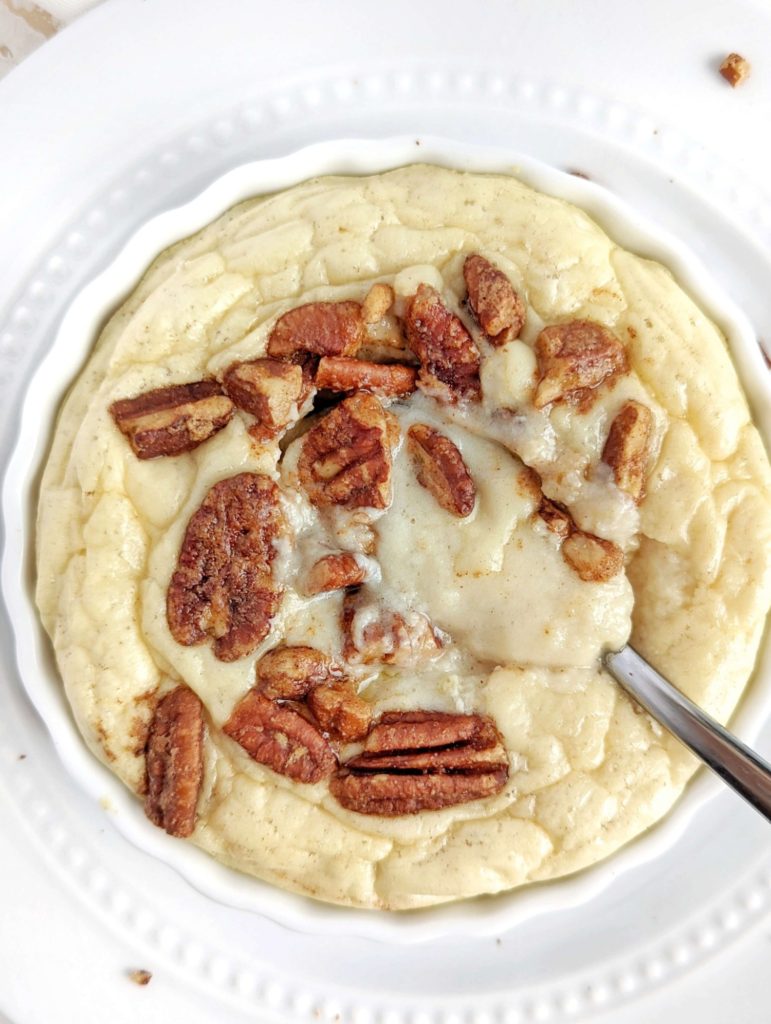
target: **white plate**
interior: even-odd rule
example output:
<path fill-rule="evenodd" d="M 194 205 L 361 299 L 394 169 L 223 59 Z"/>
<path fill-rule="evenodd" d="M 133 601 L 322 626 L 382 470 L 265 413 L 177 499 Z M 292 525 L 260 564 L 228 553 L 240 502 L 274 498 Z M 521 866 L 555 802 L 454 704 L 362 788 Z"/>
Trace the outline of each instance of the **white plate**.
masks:
<path fill-rule="evenodd" d="M 17 74 L 42 97 L 51 81 L 67 82 L 73 97 L 62 97 L 52 151 L 62 164 L 45 170 L 30 157 L 48 122 L 29 108 L 30 143 L 14 119 L 18 106 L 0 104 L 0 126 L 16 140 L 0 172 L 0 208 L 16 231 L 4 233 L 0 251 L 20 287 L 0 336 L 0 449 L 7 452 L 25 377 L 52 340 L 52 328 L 75 292 L 110 261 L 120 243 L 153 214 L 191 196 L 221 171 L 256 155 L 280 155 L 317 138 L 427 130 L 482 144 L 516 139 L 516 147 L 554 165 L 583 169 L 708 260 L 711 270 L 759 327 L 771 321 L 768 281 L 771 226 L 768 203 L 756 183 L 659 122 L 669 97 L 659 91 L 655 115 L 647 117 L 609 98 L 627 87 L 611 45 L 602 84 L 578 75 L 588 88 L 553 87 L 544 81 L 543 67 L 569 82 L 580 60 L 545 61 L 545 20 L 505 21 L 506 6 L 492 2 L 468 30 L 478 40 L 483 19 L 488 48 L 463 61 L 451 16 L 461 7 L 429 4 L 410 15 L 413 41 L 400 32 L 410 5 L 392 5 L 392 59 L 376 58 L 384 33 L 354 34 L 344 67 L 267 79 L 280 72 L 279 42 L 292 36 L 293 4 L 274 22 L 272 47 L 258 16 L 226 3 L 216 25 L 173 0 L 143 6 L 126 1 L 95 12 Z M 20 694 L 9 658 L 10 635 L 0 622 L 4 677 L 10 681 L 0 722 L 0 775 L 8 832 L 47 848 L 39 870 L 52 872 L 74 891 L 77 922 L 100 944 L 112 930 L 133 944 L 140 962 L 210 996 L 222 1009 L 212 1020 L 225 1020 L 236 1008 L 294 1019 L 418 1019 L 582 1020 L 611 1006 L 617 1021 L 631 1001 L 666 985 L 675 1001 L 690 969 L 731 944 L 744 927 L 765 918 L 771 895 L 767 830 L 735 797 L 721 793 L 702 807 L 670 850 L 648 864 L 623 873 L 586 905 L 532 919 L 500 940 L 461 935 L 413 949 L 361 939 L 301 937 L 253 914 L 229 910 L 198 894 L 156 860 L 134 850 L 58 770 L 60 762 Z M 692 121 L 705 116 L 699 102 L 706 93 L 713 117 L 728 102 L 706 80 L 692 74 Z M 557 2 L 550 6 L 548 46 L 565 55 L 571 19 Z M 57 1019 L 56 996 L 31 991 L 12 1008 L 34 1006 L 30 1021 Z M 333 32 L 303 11 L 309 34 L 296 49 L 307 62 Z M 669 38 L 653 37 L 643 18 L 636 42 L 677 67 Z M 149 55 L 140 75 L 121 59 L 117 37 L 135 27 L 131 50 Z M 77 998 L 62 966 L 46 964 L 51 990 Z M 25 969 L 12 936 L 0 928 L 4 961 Z M 90 62 L 105 74 L 99 95 L 76 72 Z M 727 138 L 744 115 L 740 106 L 720 123 L 720 138 Z M 209 40 L 211 71 L 187 58 Z M 19 96 L 12 78 L 3 84 L 5 100 Z M 25 213 L 7 203 L 14 183 Z M 670 98 L 674 112 L 681 103 L 685 86 Z M 176 39 L 170 57 L 158 41 Z M 519 59 L 511 61 L 515 33 Z"/>

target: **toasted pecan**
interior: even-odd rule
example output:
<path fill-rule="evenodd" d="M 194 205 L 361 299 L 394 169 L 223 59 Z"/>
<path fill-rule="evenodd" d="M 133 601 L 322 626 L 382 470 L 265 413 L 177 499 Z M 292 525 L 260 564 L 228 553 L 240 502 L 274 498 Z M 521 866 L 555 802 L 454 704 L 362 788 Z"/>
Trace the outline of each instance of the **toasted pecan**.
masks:
<path fill-rule="evenodd" d="M 474 508 L 476 497 L 476 487 L 458 448 L 449 438 L 425 424 L 413 424 L 408 431 L 407 444 L 416 466 L 416 473 L 419 483 L 432 494 L 441 507 L 453 515 L 463 518 L 471 514 Z"/>
<path fill-rule="evenodd" d="M 302 305 L 288 311 L 278 319 L 271 332 L 268 340 L 267 353 L 270 357 L 287 359 L 307 353 L 319 356 L 354 356 L 365 339 L 366 333 L 360 304 L 354 301 L 315 302 Z"/>
<path fill-rule="evenodd" d="M 394 397 L 409 394 L 416 389 L 417 372 L 414 367 L 393 363 L 377 363 L 345 357 L 322 357 L 315 375 L 315 383 L 317 387 L 339 392 L 362 390 L 368 391 L 387 397 Z"/>
<path fill-rule="evenodd" d="M 602 459 L 613 471 L 616 485 L 638 503 L 643 499 L 646 469 L 650 454 L 651 440 L 653 425 L 653 415 L 648 407 L 634 400 L 627 401 L 612 422 L 606 443 L 603 450 Z"/>
<path fill-rule="evenodd" d="M 350 683 L 343 681 L 318 685 L 311 690 L 307 698 L 308 706 L 323 730 L 344 742 L 351 742 L 362 739 L 367 733 L 371 722 L 372 712 L 369 704 L 354 691 Z"/>
<path fill-rule="evenodd" d="M 468 292 L 468 304 L 491 344 L 499 346 L 518 338 L 526 322 L 526 309 L 523 301 L 506 275 L 485 258 L 477 254 L 471 254 L 464 260 L 463 273 Z"/>
<path fill-rule="evenodd" d="M 136 456 L 141 459 L 178 455 L 192 450 L 226 426 L 233 414 L 233 404 L 216 381 L 204 380 L 197 382 L 166 387 L 143 393 L 133 398 L 119 400 L 111 404 L 109 410 L 118 428 L 127 438 Z"/>
<path fill-rule="evenodd" d="M 548 529 L 564 540 L 572 531 L 575 527 L 572 517 L 565 506 L 542 496 L 537 514 L 545 523 Z"/>
<path fill-rule="evenodd" d="M 277 703 L 256 690 L 251 690 L 239 703 L 224 726 L 224 732 L 241 746 L 252 759 L 293 780 L 304 783 L 315 783 L 330 776 L 336 767 L 337 761 L 332 748 L 316 727 L 299 712 L 287 704 Z"/>
<path fill-rule="evenodd" d="M 750 63 L 742 56 L 737 53 L 730 53 L 725 58 L 720 65 L 719 71 L 723 78 L 734 88 L 740 84 L 749 76 L 751 69 Z"/>
<path fill-rule="evenodd" d="M 256 689 L 272 700 L 291 700 L 298 701 L 304 699 L 312 688 L 317 685 L 342 678 L 342 671 L 327 654 L 313 647 L 301 645 L 282 645 L 271 650 L 260 658 L 256 666 Z"/>
<path fill-rule="evenodd" d="M 411 666 L 437 657 L 441 650 L 443 643 L 441 636 L 434 628 L 426 616 L 419 613 L 413 613 L 408 620 L 401 613 L 379 606 L 373 611 L 369 596 L 360 591 L 347 593 L 344 597 L 342 615 L 343 641 L 343 656 L 346 661 L 355 664 L 369 664 L 378 662 L 403 666 Z M 363 618 L 359 621 L 358 616 L 363 612 Z"/>
<path fill-rule="evenodd" d="M 362 316 L 365 324 L 375 324 L 384 318 L 394 304 L 395 298 L 393 289 L 390 285 L 383 283 L 376 283 L 370 289 L 362 305 Z"/>
<path fill-rule="evenodd" d="M 342 552 L 324 556 L 315 562 L 305 580 L 303 591 L 310 596 L 359 585 L 364 582 L 367 576 L 366 569 L 359 563 L 354 555 L 348 552 Z"/>
<path fill-rule="evenodd" d="M 381 509 L 387 507 L 390 497 L 394 419 L 384 409 L 376 397 L 365 392 L 357 392 L 333 408 L 304 436 L 298 466 L 301 483 L 311 501 L 317 505 L 341 505 L 349 508 L 366 507 Z"/>
<path fill-rule="evenodd" d="M 157 704 L 149 729 L 146 750 L 146 780 L 145 813 L 150 820 L 171 835 L 179 837 L 191 836 L 196 823 L 196 807 L 202 783 L 204 766 L 203 757 L 204 722 L 202 702 L 187 686 L 180 685 L 163 697 Z"/>
<path fill-rule="evenodd" d="M 407 304 L 404 321 L 408 344 L 421 362 L 418 386 L 444 400 L 453 402 L 459 399 L 475 399 L 480 397 L 480 359 L 479 352 L 461 320 L 446 307 L 438 291 L 429 285 L 421 284 Z"/>
<path fill-rule="evenodd" d="M 305 389 L 302 366 L 274 359 L 267 358 L 232 364 L 224 373 L 223 386 L 227 394 L 238 407 L 256 417 L 266 434 L 275 435 L 288 425 L 296 415 Z"/>
<path fill-rule="evenodd" d="M 483 716 L 426 711 L 385 713 L 371 730 L 361 753 L 344 764 L 330 783 L 331 792 L 343 806 L 358 813 L 393 816 L 440 808 L 492 795 L 502 789 L 508 777 L 508 758 L 501 738 L 492 720 Z"/>
<path fill-rule="evenodd" d="M 172 634 L 177 642 L 186 646 L 202 643 L 208 637 L 214 638 L 214 653 L 221 661 L 233 661 L 250 653 L 268 634 L 272 619 L 279 607 L 282 590 L 273 577 L 273 564 L 276 552 L 274 542 L 286 528 L 277 486 L 267 477 L 249 473 L 243 473 L 219 482 L 211 488 L 200 507 L 190 519 L 167 594 L 167 620 Z"/>
<path fill-rule="evenodd" d="M 628 370 L 628 363 L 624 348 L 611 332 L 601 325 L 592 321 L 577 320 L 546 327 L 539 335 L 535 346 L 540 378 L 534 400 L 535 407 L 540 408 L 566 397 L 591 394 L 599 385 Z"/>
<path fill-rule="evenodd" d="M 624 558 L 622 550 L 613 542 L 579 530 L 574 530 L 563 542 L 561 550 L 564 559 L 577 573 L 581 580 L 588 582 L 606 582 L 623 570 Z"/>

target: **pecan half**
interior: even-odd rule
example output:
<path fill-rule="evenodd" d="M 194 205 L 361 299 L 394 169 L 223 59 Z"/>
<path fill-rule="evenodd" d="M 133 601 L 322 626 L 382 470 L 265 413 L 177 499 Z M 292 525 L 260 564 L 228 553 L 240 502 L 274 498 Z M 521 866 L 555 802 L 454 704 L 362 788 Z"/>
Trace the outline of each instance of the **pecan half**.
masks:
<path fill-rule="evenodd" d="M 376 283 L 370 289 L 362 305 L 362 316 L 365 324 L 375 324 L 384 318 L 394 304 L 395 298 L 393 289 L 390 285 L 383 283 Z"/>
<path fill-rule="evenodd" d="M 623 552 L 615 543 L 575 529 L 564 541 L 561 549 L 564 560 L 576 571 L 581 580 L 589 582 L 605 582 L 622 571 L 624 564 Z"/>
<path fill-rule="evenodd" d="M 642 500 L 644 489 L 646 466 L 649 459 L 653 424 L 653 415 L 648 407 L 631 399 L 621 409 L 612 422 L 602 456 L 603 461 L 612 468 L 617 486 L 632 497 L 638 503 Z"/>
<path fill-rule="evenodd" d="M 480 393 L 480 355 L 471 337 L 460 319 L 446 307 L 438 291 L 429 285 L 421 284 L 407 304 L 404 321 L 408 344 L 422 363 L 417 386 L 448 401 L 479 398 Z"/>
<path fill-rule="evenodd" d="M 366 336 L 360 303 L 353 301 L 336 302 L 314 302 L 297 307 L 284 314 L 278 319 L 269 336 L 267 350 L 268 355 L 275 358 L 290 358 L 298 354 L 309 353 L 316 355 L 351 356 L 355 355 Z"/>
<path fill-rule="evenodd" d="M 279 606 L 282 590 L 273 578 L 272 565 L 276 552 L 273 542 L 286 528 L 276 485 L 267 477 L 249 473 L 243 473 L 215 484 L 189 522 L 167 594 L 167 620 L 172 634 L 178 643 L 189 646 L 201 643 L 208 637 L 214 638 L 214 653 L 221 661 L 233 661 L 250 653 L 268 634 L 271 621 Z"/>
<path fill-rule="evenodd" d="M 453 515 L 463 517 L 470 515 L 474 508 L 476 495 L 475 485 L 458 448 L 449 438 L 425 424 L 413 424 L 408 431 L 407 445 L 416 465 L 416 473 L 419 483 L 432 494 L 440 506 Z"/>
<path fill-rule="evenodd" d="M 304 699 L 312 688 L 322 683 L 342 678 L 342 670 L 334 664 L 333 660 L 323 652 L 313 647 L 298 645 L 277 647 L 268 652 L 257 662 L 256 669 L 257 690 L 272 700 L 291 700 L 298 701 Z"/>
<path fill-rule="evenodd" d="M 196 825 L 196 807 L 202 783 L 204 766 L 203 757 L 204 722 L 202 702 L 187 686 L 179 685 L 158 702 L 149 729 L 146 750 L 146 782 L 145 813 L 152 822 L 174 837 L 189 837 Z"/>
<path fill-rule="evenodd" d="M 276 703 L 262 693 L 252 689 L 239 703 L 224 726 L 224 732 L 242 746 L 252 759 L 298 782 L 315 783 L 330 776 L 336 767 L 337 760 L 329 744 L 316 727 L 297 711 L 285 704 Z"/>
<path fill-rule="evenodd" d="M 501 738 L 492 720 L 483 716 L 418 711 L 385 713 L 368 735 L 363 752 L 344 764 L 330 783 L 331 792 L 343 806 L 358 813 L 394 816 L 441 808 L 491 795 L 502 790 L 508 777 L 508 758 Z"/>
<path fill-rule="evenodd" d="M 346 742 L 351 742 L 362 739 L 367 734 L 371 721 L 372 714 L 370 705 L 353 690 L 350 684 L 341 681 L 336 683 L 318 685 L 310 691 L 307 700 L 308 706 L 323 730 Z"/>
<path fill-rule="evenodd" d="M 228 395 L 238 407 L 256 417 L 260 425 L 267 434 L 274 435 L 287 426 L 296 415 L 305 389 L 302 366 L 273 359 L 259 359 L 251 361 L 232 364 L 225 372 L 222 385 Z"/>
<path fill-rule="evenodd" d="M 390 499 L 392 429 L 395 422 L 373 395 L 360 391 L 346 399 L 324 416 L 322 420 L 305 435 L 298 465 L 300 480 L 311 501 L 317 505 L 342 505 L 349 508 L 368 507 L 381 509 L 387 507 Z"/>
<path fill-rule="evenodd" d="M 358 562 L 353 554 L 345 552 L 324 556 L 313 565 L 305 580 L 304 591 L 309 596 L 360 585 L 365 581 L 367 575 L 366 571 Z"/>
<path fill-rule="evenodd" d="M 347 593 L 344 598 L 342 616 L 343 638 L 343 656 L 347 662 L 368 664 L 377 662 L 410 667 L 436 657 L 440 652 L 443 644 L 441 636 L 434 628 L 426 616 L 414 612 L 408 620 L 398 612 L 378 606 L 373 607 L 370 598 L 361 591 Z"/>
<path fill-rule="evenodd" d="M 405 395 L 415 391 L 416 385 L 417 371 L 412 367 L 401 364 L 376 363 L 345 357 L 322 357 L 315 375 L 315 383 L 317 387 L 339 392 L 361 390 L 369 391 L 388 397 Z"/>
<path fill-rule="evenodd" d="M 539 334 L 535 347 L 540 378 L 534 400 L 535 407 L 540 408 L 569 396 L 581 397 L 580 393 L 593 390 L 606 380 L 629 370 L 624 348 L 611 332 L 601 325 L 590 321 L 577 320 L 547 327 Z"/>
<path fill-rule="evenodd" d="M 219 384 L 211 379 L 198 382 L 162 388 L 147 392 L 130 399 L 122 399 L 111 404 L 109 410 L 118 428 L 128 439 L 132 449 L 138 458 L 143 459 L 177 455 L 194 449 L 227 425 L 234 412 L 232 400 L 224 395 Z"/>
<path fill-rule="evenodd" d="M 537 513 L 545 523 L 549 530 L 564 540 L 575 529 L 575 525 L 569 512 L 564 505 L 552 501 L 543 495 Z"/>
<path fill-rule="evenodd" d="M 720 65 L 719 71 L 723 78 L 734 88 L 746 79 L 750 73 L 751 67 L 750 63 L 743 57 L 736 53 L 729 53 Z"/>
<path fill-rule="evenodd" d="M 463 268 L 464 279 L 468 290 L 468 304 L 491 344 L 499 346 L 518 338 L 526 322 L 526 309 L 523 301 L 505 274 L 483 257 L 473 253 L 466 258 Z"/>

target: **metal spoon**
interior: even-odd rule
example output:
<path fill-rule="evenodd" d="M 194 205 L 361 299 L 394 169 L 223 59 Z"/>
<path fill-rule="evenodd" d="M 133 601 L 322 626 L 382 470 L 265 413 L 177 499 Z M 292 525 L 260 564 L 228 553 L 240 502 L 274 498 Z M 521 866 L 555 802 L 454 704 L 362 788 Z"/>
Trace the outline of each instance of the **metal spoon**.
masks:
<path fill-rule="evenodd" d="M 627 645 L 622 650 L 603 656 L 605 666 L 618 683 L 660 723 L 681 741 L 709 767 L 765 817 L 771 821 L 771 765 L 731 734 L 684 695 L 631 647 Z"/>

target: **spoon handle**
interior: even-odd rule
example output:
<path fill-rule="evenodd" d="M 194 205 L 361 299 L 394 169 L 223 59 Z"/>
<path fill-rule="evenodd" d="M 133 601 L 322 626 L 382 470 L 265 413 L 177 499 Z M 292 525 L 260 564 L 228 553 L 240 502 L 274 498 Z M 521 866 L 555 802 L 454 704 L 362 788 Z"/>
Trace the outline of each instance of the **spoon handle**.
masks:
<path fill-rule="evenodd" d="M 618 683 L 658 721 L 682 742 L 767 819 L 771 821 L 771 766 L 704 712 L 657 671 L 628 644 L 620 651 L 606 655 L 604 659 L 605 666 Z"/>

